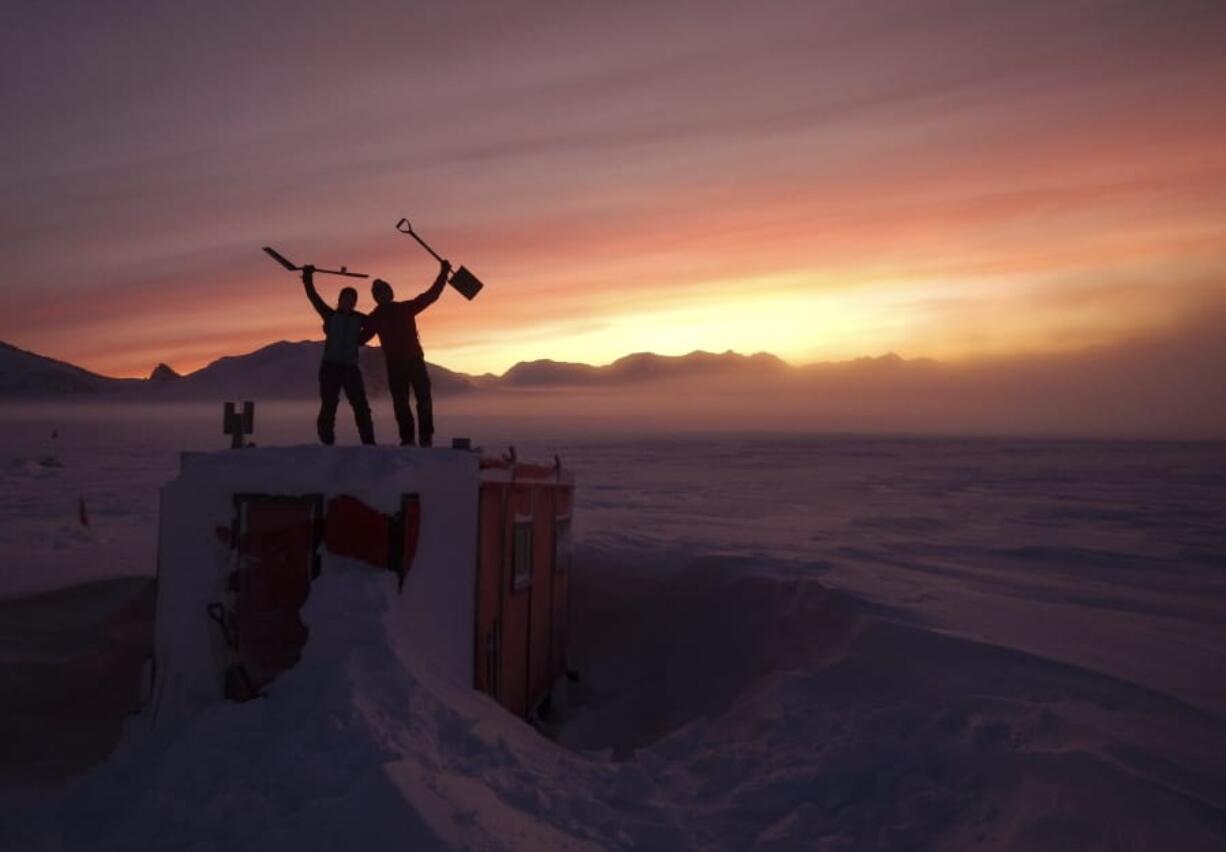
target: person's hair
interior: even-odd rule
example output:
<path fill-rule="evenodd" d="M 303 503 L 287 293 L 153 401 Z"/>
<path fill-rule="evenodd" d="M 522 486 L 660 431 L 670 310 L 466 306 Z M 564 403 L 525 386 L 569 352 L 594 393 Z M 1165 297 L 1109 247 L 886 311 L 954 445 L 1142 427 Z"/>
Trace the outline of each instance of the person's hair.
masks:
<path fill-rule="evenodd" d="M 371 291 L 374 298 L 378 301 L 380 293 L 385 293 L 388 300 L 394 298 L 394 292 L 390 284 L 386 281 L 382 279 L 375 279 L 372 283 Z"/>

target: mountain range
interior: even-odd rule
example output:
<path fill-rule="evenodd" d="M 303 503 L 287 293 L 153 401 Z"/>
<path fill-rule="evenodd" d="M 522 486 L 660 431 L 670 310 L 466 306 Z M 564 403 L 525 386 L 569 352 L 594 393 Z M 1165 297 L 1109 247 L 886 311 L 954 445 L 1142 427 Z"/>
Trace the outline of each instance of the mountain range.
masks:
<path fill-rule="evenodd" d="M 164 363 L 158 364 L 147 379 L 125 379 L 108 377 L 0 342 L 0 397 L 49 397 L 130 394 L 146 399 L 186 400 L 223 398 L 308 399 L 318 395 L 316 369 L 322 355 L 322 341 L 279 341 L 245 354 L 222 357 L 193 372 L 181 375 Z M 430 374 L 435 394 L 445 395 L 489 390 L 605 386 L 669 379 L 787 375 L 796 369 L 773 355 L 762 353 L 746 356 L 730 351 L 720 354 L 698 351 L 678 357 L 643 353 L 631 354 L 605 366 L 545 360 L 518 363 L 502 374 L 467 375 L 430 363 Z M 386 396 L 387 386 L 381 351 L 366 347 L 361 352 L 361 365 L 369 394 L 373 397 Z"/>
<path fill-rule="evenodd" d="M 468 375 L 431 364 L 430 372 L 436 396 L 453 398 L 453 408 L 553 423 L 627 424 L 636 427 L 778 430 L 792 429 L 919 434 L 1019 434 L 1226 438 L 1226 395 L 1219 393 L 1226 356 L 1226 320 L 1213 316 L 1175 332 L 1076 350 L 967 362 L 944 362 L 893 355 L 793 366 L 770 354 L 747 355 L 698 351 L 676 357 L 638 352 L 603 366 L 548 360 L 520 362 L 501 374 Z M 245 354 L 222 357 L 184 376 L 162 363 L 145 379 L 113 379 L 0 342 L 0 400 L 21 398 L 162 401 L 315 400 L 321 341 L 280 341 Z M 361 362 L 370 397 L 387 395 L 385 368 L 379 349 L 363 349 Z"/>
<path fill-rule="evenodd" d="M 96 394 L 108 391 L 128 390 L 144 384 L 142 380 L 118 379 L 100 375 L 70 364 L 26 351 L 0 341 L 0 396 L 43 396 Z"/>

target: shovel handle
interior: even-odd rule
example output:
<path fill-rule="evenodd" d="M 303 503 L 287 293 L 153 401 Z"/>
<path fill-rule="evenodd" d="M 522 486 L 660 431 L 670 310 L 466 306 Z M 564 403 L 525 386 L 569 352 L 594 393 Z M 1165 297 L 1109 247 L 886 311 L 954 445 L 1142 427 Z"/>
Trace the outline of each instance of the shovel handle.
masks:
<path fill-rule="evenodd" d="M 441 263 L 445 260 L 419 236 L 412 229 L 411 224 L 407 218 L 403 218 L 396 224 L 396 229 L 400 232 L 412 237 L 428 252 L 438 261 Z"/>
<path fill-rule="evenodd" d="M 338 270 L 316 267 L 314 273 L 359 278 L 369 278 L 368 274 L 351 272 L 344 265 Z M 270 247 L 267 246 L 262 249 L 277 262 L 286 269 L 292 271 L 299 271 L 304 267 L 294 264 L 282 255 Z"/>

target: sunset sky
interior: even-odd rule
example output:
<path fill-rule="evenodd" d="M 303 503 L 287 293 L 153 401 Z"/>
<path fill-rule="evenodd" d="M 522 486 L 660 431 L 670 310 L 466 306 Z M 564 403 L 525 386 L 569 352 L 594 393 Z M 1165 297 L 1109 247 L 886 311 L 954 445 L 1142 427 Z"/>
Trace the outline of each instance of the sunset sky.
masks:
<path fill-rule="evenodd" d="M 3 296 L 0 340 L 112 375 L 145 375 L 160 360 L 182 371 L 277 340 L 321 336 L 298 281 L 259 252 L 268 243 L 299 262 L 343 265 L 389 279 L 404 298 L 427 286 L 437 266 L 393 225 L 404 215 L 453 262 L 469 266 L 487 285 L 473 303 L 450 291 L 419 322 L 429 359 L 464 372 L 498 371 L 534 357 L 604 363 L 633 351 L 768 350 L 796 363 L 881 354 L 967 359 L 1071 349 L 1177 328 L 1226 297 L 1226 10 L 1224 2 L 813 2 L 790 3 L 447 3 L 441 2 L 37 3 L 6 10 L 0 63 Z M 349 281 L 321 278 L 325 299 Z"/>

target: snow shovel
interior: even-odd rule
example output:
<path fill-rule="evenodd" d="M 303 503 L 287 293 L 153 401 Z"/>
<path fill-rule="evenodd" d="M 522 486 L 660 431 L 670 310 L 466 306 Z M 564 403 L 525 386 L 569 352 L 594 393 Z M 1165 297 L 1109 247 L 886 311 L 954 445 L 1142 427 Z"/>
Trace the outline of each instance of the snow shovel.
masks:
<path fill-rule="evenodd" d="M 482 282 L 465 267 L 461 266 L 453 271 L 448 283 L 464 296 L 467 300 L 472 300 L 483 287 Z M 418 235 L 414 232 L 408 219 L 403 217 L 396 225 L 397 230 L 402 233 L 411 236 L 437 260 L 443 263 L 443 258 L 436 252 Z"/>
<path fill-rule="evenodd" d="M 291 271 L 299 271 L 304 267 L 294 264 L 285 257 L 270 247 L 264 246 L 263 250 L 282 266 Z M 343 266 L 338 270 L 319 268 L 314 269 L 316 273 L 359 278 L 368 278 L 368 274 L 356 273 L 348 271 L 347 267 Z"/>

